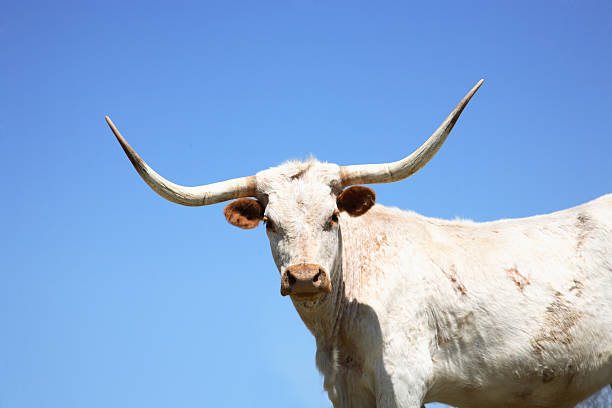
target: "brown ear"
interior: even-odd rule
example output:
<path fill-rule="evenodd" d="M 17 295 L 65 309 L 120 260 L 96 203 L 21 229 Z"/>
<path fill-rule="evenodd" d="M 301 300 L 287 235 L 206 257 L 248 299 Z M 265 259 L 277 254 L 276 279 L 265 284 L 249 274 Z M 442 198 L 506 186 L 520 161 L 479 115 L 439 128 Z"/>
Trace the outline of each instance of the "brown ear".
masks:
<path fill-rule="evenodd" d="M 337 198 L 337 206 L 340 211 L 346 211 L 350 216 L 355 217 L 365 214 L 375 203 L 376 195 L 372 189 L 362 186 L 351 186 L 343 191 Z"/>
<path fill-rule="evenodd" d="M 246 198 L 240 198 L 228 204 L 224 209 L 224 215 L 229 223 L 240 228 L 249 229 L 255 228 L 263 218 L 264 210 L 263 206 L 257 200 Z"/>

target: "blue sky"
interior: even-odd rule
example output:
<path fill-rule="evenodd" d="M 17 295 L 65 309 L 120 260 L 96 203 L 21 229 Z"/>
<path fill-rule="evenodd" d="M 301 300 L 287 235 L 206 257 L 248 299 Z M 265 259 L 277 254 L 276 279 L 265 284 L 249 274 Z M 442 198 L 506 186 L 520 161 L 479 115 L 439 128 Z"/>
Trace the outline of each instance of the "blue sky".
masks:
<path fill-rule="evenodd" d="M 279 295 L 279 280 L 262 227 L 248 232 L 229 226 L 222 216 L 222 205 L 192 209 L 169 203 L 152 192 L 131 167 L 103 120 L 107 113 L 142 157 L 165 177 L 183 185 L 197 185 L 250 174 L 289 159 L 313 155 L 325 161 L 349 164 L 396 160 L 418 148 L 480 77 L 486 79 L 436 158 L 407 182 L 375 186 L 378 202 L 441 218 L 465 217 L 479 221 L 532 215 L 563 209 L 612 192 L 612 159 L 611 2 L 333 2 L 298 1 L 282 2 L 3 2 L 0 11 L 0 90 L 0 124 L 3 159 L 2 219 L 0 285 L 0 408 L 8 407 L 325 407 L 329 405 L 314 363 L 314 342 L 288 300 Z"/>

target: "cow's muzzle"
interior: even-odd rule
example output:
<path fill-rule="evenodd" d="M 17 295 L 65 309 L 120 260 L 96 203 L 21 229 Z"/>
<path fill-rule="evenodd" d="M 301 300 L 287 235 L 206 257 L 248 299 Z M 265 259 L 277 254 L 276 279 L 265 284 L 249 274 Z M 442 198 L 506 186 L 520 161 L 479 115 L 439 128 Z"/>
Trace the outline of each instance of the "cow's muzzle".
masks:
<path fill-rule="evenodd" d="M 297 264 L 287 268 L 282 275 L 281 280 L 281 296 L 290 295 L 298 299 L 305 298 L 314 298 L 323 293 L 331 293 L 332 288 L 329 276 L 322 266 L 314 264 Z"/>

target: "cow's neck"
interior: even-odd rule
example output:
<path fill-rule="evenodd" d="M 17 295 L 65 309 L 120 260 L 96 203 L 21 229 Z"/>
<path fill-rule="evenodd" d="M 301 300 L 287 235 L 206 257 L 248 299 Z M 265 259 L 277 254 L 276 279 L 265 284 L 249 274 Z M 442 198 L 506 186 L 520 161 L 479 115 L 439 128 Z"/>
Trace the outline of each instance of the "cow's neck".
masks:
<path fill-rule="evenodd" d="M 380 255 L 381 251 L 385 251 L 388 244 L 387 233 L 380 225 L 369 218 L 370 214 L 356 218 L 348 217 L 341 218 L 341 231 L 339 241 L 339 254 L 330 274 L 332 281 L 332 293 L 326 295 L 317 302 L 293 302 L 296 309 L 306 326 L 316 338 L 318 349 L 326 348 L 331 350 L 349 341 L 355 331 L 359 331 L 358 322 L 364 321 L 365 315 L 369 318 L 374 317 L 367 309 L 372 309 L 362 303 L 369 295 L 367 291 L 370 281 L 380 279 L 382 271 L 376 260 L 376 256 Z M 346 344 L 350 349 L 357 345 Z M 368 272 L 363 276 L 364 270 Z"/>
<path fill-rule="evenodd" d="M 343 382 L 338 383 L 338 376 L 353 366 L 359 366 L 364 360 L 362 355 L 363 347 L 354 341 L 369 338 L 360 332 L 360 323 L 365 321 L 368 327 L 367 316 L 363 315 L 364 311 L 356 297 L 360 293 L 356 287 L 355 271 L 349 271 L 348 275 L 345 274 L 342 258 L 340 256 L 332 273 L 332 292 L 315 304 L 310 304 L 303 302 L 294 302 L 295 307 L 304 323 L 314 336 L 317 344 L 316 363 L 318 369 L 324 377 L 324 387 L 334 405 L 338 407 L 338 384 L 347 384 Z"/>

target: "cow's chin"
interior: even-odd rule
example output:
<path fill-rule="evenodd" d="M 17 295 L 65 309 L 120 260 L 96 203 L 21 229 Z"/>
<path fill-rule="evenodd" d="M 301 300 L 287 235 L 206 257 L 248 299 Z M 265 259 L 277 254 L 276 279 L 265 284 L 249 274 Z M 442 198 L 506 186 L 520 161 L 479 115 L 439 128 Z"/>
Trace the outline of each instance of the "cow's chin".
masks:
<path fill-rule="evenodd" d="M 290 295 L 293 304 L 298 310 L 307 311 L 311 313 L 316 312 L 319 308 L 321 304 L 325 303 L 329 295 L 323 291 L 318 293 L 309 295 L 299 294 L 301 295 Z"/>
<path fill-rule="evenodd" d="M 300 302 L 315 302 L 321 298 L 325 293 L 326 292 L 316 292 L 318 293 L 300 294 L 290 294 L 290 296 L 293 301 Z"/>

